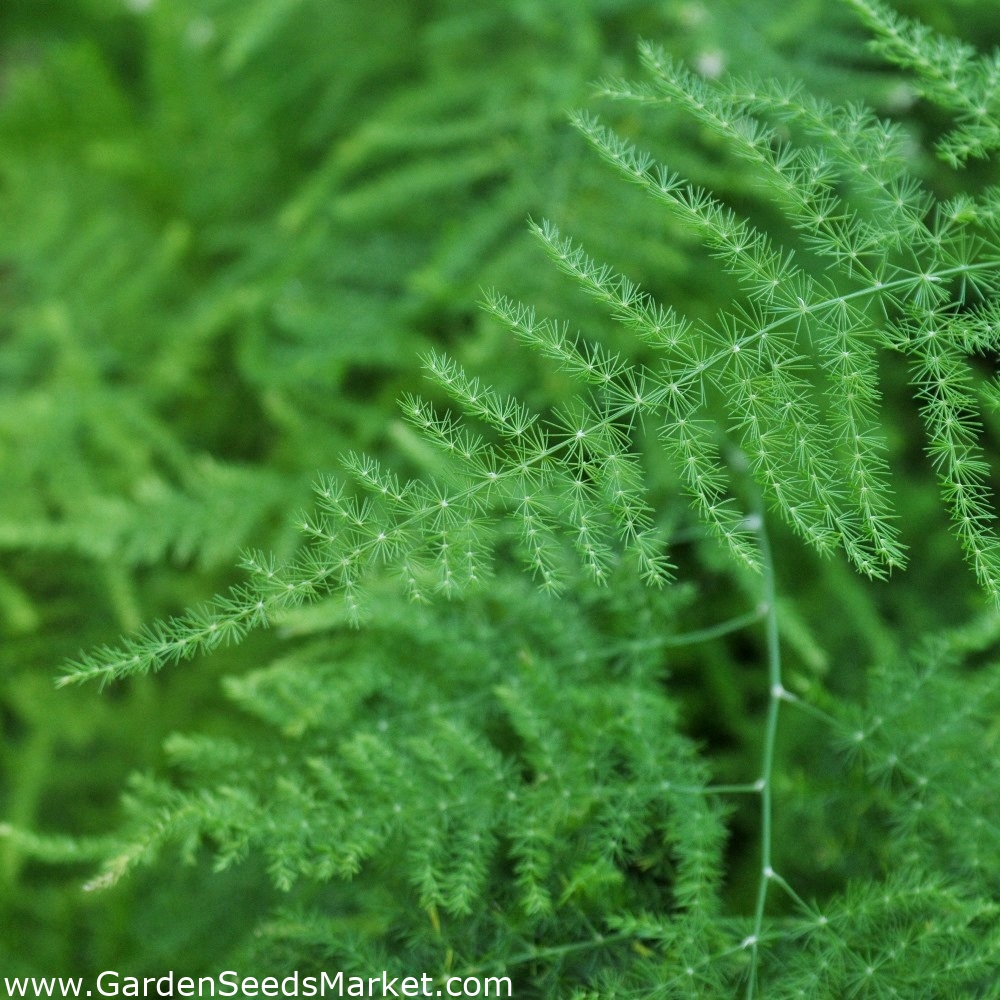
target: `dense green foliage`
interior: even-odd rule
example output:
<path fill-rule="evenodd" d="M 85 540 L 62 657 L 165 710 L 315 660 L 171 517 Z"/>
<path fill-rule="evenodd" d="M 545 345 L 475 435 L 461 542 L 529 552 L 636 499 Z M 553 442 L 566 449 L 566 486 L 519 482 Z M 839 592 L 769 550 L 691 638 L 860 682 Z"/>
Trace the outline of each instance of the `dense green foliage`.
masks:
<path fill-rule="evenodd" d="M 2 711 L 0 961 L 5 975 L 290 974 L 508 976 L 520 997 L 1000 997 L 996 721 L 1000 714 L 1000 552 L 994 496 L 1000 331 L 1000 60 L 954 38 L 970 5 L 794 4 L 575 2 L 358 6 L 315 1 L 65 2 L 0 10 L 0 375 Z M 978 10 L 981 37 L 1000 39 L 1000 22 Z"/>

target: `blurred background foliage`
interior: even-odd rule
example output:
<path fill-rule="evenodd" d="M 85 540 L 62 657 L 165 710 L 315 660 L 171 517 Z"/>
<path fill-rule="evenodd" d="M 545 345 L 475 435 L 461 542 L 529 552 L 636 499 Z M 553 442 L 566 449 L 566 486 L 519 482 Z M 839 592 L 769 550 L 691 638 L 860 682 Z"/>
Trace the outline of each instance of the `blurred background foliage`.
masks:
<path fill-rule="evenodd" d="M 927 152 L 936 126 L 899 75 L 875 62 L 847 11 L 825 0 L 388 0 L 6 0 L 0 7 L 0 477 L 0 817 L 21 828 L 97 836 L 117 823 L 120 791 L 132 771 L 161 768 L 167 733 L 244 726 L 220 694 L 220 677 L 267 659 L 279 638 L 267 633 L 207 661 L 107 690 L 53 690 L 61 659 L 209 596 L 234 580 L 239 552 L 247 544 L 285 554 L 295 544 L 290 515 L 309 503 L 310 483 L 348 448 L 367 450 L 412 473 L 428 460 L 396 415 L 395 397 L 419 386 L 418 353 L 442 345 L 490 382 L 548 406 L 570 387 L 507 339 L 477 308 L 482 288 L 495 286 L 637 352 L 551 269 L 526 234 L 525 219 L 550 217 L 589 249 L 692 318 L 713 313 L 724 290 L 688 237 L 595 162 L 564 121 L 567 110 L 588 104 L 593 80 L 634 71 L 636 39 L 646 36 L 708 76 L 729 72 L 796 77 L 834 101 L 863 100 L 904 119 L 913 134 L 913 159 L 932 183 L 945 183 Z M 184 958 L 192 973 L 219 962 L 271 904 L 273 892 L 253 861 L 211 878 L 204 865 L 152 870 L 103 895 L 82 893 L 87 864 L 52 869 L 23 859 L 15 842 L 0 840 L 0 964 L 7 974 L 57 975 L 110 967 L 141 974 Z M 783 621 L 800 679 L 825 673 L 834 657 L 855 663 L 896 650 L 931 592 L 940 621 L 961 615 L 973 601 L 964 577 L 938 578 L 955 556 L 930 486 L 900 489 L 909 542 L 928 538 L 905 596 L 893 597 L 797 550 L 781 561 L 790 597 Z M 692 735 L 715 743 L 724 779 L 726 741 L 749 724 L 743 707 L 760 680 L 744 667 L 755 651 L 717 642 L 674 667 L 689 703 Z M 741 206 L 754 204 L 740 171 L 703 136 L 660 115 L 654 125 L 600 107 L 624 134 L 641 132 L 668 163 Z M 1000 15 L 985 0 L 907 0 L 897 8 L 985 47 L 1000 41 Z M 694 548 L 701 581 L 688 618 L 695 625 L 721 620 L 745 607 L 740 583 L 713 553 Z M 849 632 L 823 612 L 835 591 Z"/>

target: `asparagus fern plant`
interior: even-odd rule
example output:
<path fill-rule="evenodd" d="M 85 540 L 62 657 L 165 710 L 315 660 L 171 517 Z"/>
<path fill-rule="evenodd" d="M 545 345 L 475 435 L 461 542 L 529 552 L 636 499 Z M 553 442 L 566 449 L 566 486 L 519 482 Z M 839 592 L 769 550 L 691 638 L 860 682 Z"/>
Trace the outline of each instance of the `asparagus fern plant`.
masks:
<path fill-rule="evenodd" d="M 507 975 L 519 996 L 633 997 L 1000 996 L 995 742 L 1000 673 L 988 656 L 1000 633 L 1000 559 L 989 460 L 1000 387 L 982 368 L 1000 351 L 1000 193 L 994 188 L 941 195 L 912 170 L 913 137 L 863 106 L 836 107 L 793 85 L 748 77 L 706 79 L 644 43 L 645 81 L 603 80 L 598 92 L 633 109 L 624 126 L 684 114 L 742 166 L 751 195 L 735 206 L 673 170 L 646 142 L 580 112 L 572 125 L 610 166 L 698 239 L 730 300 L 709 320 L 684 317 L 546 221 L 530 224 L 544 254 L 632 340 L 577 331 L 498 291 L 484 294 L 485 311 L 573 390 L 532 408 L 438 350 L 424 357 L 431 392 L 401 399 L 415 466 L 407 476 L 360 452 L 317 482 L 315 506 L 296 518 L 304 543 L 294 558 L 247 553 L 247 581 L 200 607 L 79 657 L 60 681 L 112 683 L 240 641 L 261 625 L 281 624 L 282 652 L 271 662 L 226 681 L 227 696 L 258 725 L 237 735 L 173 736 L 167 748 L 178 778 L 137 777 L 127 800 L 129 820 L 111 840 L 64 845 L 8 828 L 29 852 L 102 859 L 90 888 L 107 888 L 173 844 L 192 857 L 207 848 L 220 868 L 258 857 L 289 901 L 261 920 L 243 958 L 264 968 L 422 969 L 438 976 Z M 907 564 L 907 528 L 898 514 L 893 482 L 911 476 L 908 407 L 923 421 L 925 462 L 983 598 L 978 618 L 874 664 L 860 693 L 787 667 L 799 622 L 782 593 L 782 561 L 770 539 L 794 534 L 814 551 L 895 587 Z M 921 95 L 954 118 L 936 150 L 956 170 L 1000 147 L 1000 59 L 937 36 L 872 0 L 849 0 L 887 58 L 913 73 Z M 682 684 L 685 651 L 739 632 L 749 635 L 756 661 L 734 778 L 693 738 Z M 710 576 L 720 573 L 745 600 L 728 618 L 685 629 Z M 752 830 L 753 873 L 742 892 L 734 866 L 736 830 Z M 778 211 L 791 235 L 775 238 L 761 222 Z M 781 744 L 797 733 L 804 761 Z"/>

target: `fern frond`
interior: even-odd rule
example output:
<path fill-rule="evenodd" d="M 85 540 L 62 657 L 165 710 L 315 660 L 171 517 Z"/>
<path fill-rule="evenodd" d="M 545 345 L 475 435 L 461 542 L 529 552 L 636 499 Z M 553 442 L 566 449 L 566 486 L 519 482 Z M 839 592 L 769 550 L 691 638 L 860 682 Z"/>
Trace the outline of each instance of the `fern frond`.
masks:
<path fill-rule="evenodd" d="M 863 21 L 876 34 L 875 49 L 889 60 L 916 73 L 923 96 L 944 109 L 956 113 L 958 125 L 938 143 L 938 153 L 953 167 L 963 166 L 970 158 L 983 158 L 1000 146 L 1000 53 L 979 56 L 972 47 L 957 40 L 941 36 L 922 24 L 897 13 L 877 0 L 847 0 Z"/>
<path fill-rule="evenodd" d="M 360 616 L 364 580 L 385 568 L 398 571 L 415 599 L 436 591 L 454 595 L 490 573 L 497 524 L 514 522 L 527 564 L 545 588 L 559 588 L 562 538 L 568 539 L 595 580 L 605 579 L 620 549 L 632 554 L 644 579 L 661 583 L 670 573 L 644 482 L 639 438 L 653 426 L 703 522 L 747 566 L 759 562 L 723 455 L 732 437 L 771 506 L 821 553 L 840 547 L 863 573 L 879 577 L 904 563 L 879 422 L 879 345 L 909 353 L 930 439 L 930 452 L 962 544 L 986 590 L 1000 596 L 1000 562 L 985 468 L 977 444 L 976 406 L 959 355 L 927 336 L 928 324 L 954 332 L 953 311 L 990 295 L 1000 285 L 990 217 L 966 199 L 928 213 L 929 195 L 906 171 L 900 136 L 861 106 L 837 110 L 794 89 L 750 82 L 701 80 L 647 44 L 641 53 L 653 85 L 605 84 L 614 96 L 677 107 L 717 133 L 738 158 L 751 161 L 801 237 L 802 247 L 784 247 L 708 191 L 689 183 L 588 114 L 575 114 L 573 123 L 602 156 L 692 228 L 743 290 L 741 297 L 698 328 L 659 302 L 630 277 L 596 261 L 547 221 L 531 228 L 554 263 L 654 353 L 654 363 L 638 364 L 500 294 L 490 293 L 485 308 L 524 343 L 555 362 L 587 392 L 544 419 L 515 398 L 500 394 L 442 352 L 425 356 L 428 374 L 462 414 L 442 413 L 412 394 L 402 400 L 404 418 L 444 456 L 434 481 L 401 482 L 372 459 L 351 455 L 344 463 L 360 497 L 325 482 L 318 493 L 318 516 L 299 519 L 308 549 L 282 569 L 254 567 L 254 584 L 204 612 L 178 619 L 77 665 L 79 676 L 116 676 L 207 649 L 306 600 L 339 590 L 352 616 Z M 990 312 L 979 309 L 963 346 L 988 346 Z M 964 64 L 964 50 L 930 52 L 926 65 Z M 806 144 L 788 139 L 768 120 L 799 129 Z M 893 30 L 919 48 L 922 36 L 897 25 Z"/>
<path fill-rule="evenodd" d="M 707 193 L 687 184 L 589 116 L 579 114 L 574 121 L 603 157 L 689 223 L 743 285 L 750 301 L 722 315 L 708 334 L 709 349 L 699 364 L 737 406 L 736 428 L 759 480 L 792 524 L 822 550 L 836 538 L 863 572 L 876 575 L 903 562 L 888 489 L 888 466 L 876 430 L 879 396 L 876 345 L 911 343 L 903 328 L 928 312 L 936 317 L 993 294 L 997 273 L 983 221 L 964 200 L 932 211 L 930 196 L 906 173 L 898 134 L 861 107 L 836 111 L 797 92 L 752 82 L 716 83 L 695 77 L 648 45 L 642 55 L 656 78 L 655 88 L 605 85 L 612 97 L 680 105 L 705 126 L 723 136 L 736 155 L 753 161 L 785 205 L 811 253 L 832 259 L 837 268 L 819 279 Z M 991 501 L 975 446 L 975 402 L 965 397 L 940 418 L 927 414 L 936 466 L 943 471 L 943 499 L 948 504 L 967 555 L 988 592 L 997 594 Z M 830 380 L 825 415 L 815 407 L 811 383 L 795 375 L 790 360 L 819 361 Z M 798 126 L 815 146 L 796 148 L 761 123 L 756 113 Z M 918 395 L 927 398 L 923 383 L 942 361 L 933 351 L 918 369 Z M 851 185 L 862 199 L 858 208 L 843 200 L 834 185 Z M 865 334 L 879 309 L 890 327 L 885 335 Z M 776 455 L 792 457 L 801 476 L 797 477 Z M 965 57 L 960 49 L 953 49 L 955 66 Z M 784 407 L 779 425 L 774 404 Z"/>

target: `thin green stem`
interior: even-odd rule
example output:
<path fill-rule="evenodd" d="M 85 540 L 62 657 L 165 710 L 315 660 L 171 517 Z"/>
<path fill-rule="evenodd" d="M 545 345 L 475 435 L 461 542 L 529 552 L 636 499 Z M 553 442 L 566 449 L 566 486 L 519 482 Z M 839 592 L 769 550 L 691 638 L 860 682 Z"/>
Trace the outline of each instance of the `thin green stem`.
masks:
<path fill-rule="evenodd" d="M 762 595 L 765 612 L 765 630 L 767 654 L 769 698 L 765 726 L 760 777 L 757 784 L 760 792 L 761 825 L 760 878 L 751 934 L 743 943 L 750 950 L 751 962 L 746 991 L 746 1000 L 753 1000 L 756 992 L 760 942 L 769 887 L 778 877 L 772 866 L 773 772 L 780 707 L 787 694 L 783 686 L 773 558 L 763 516 L 757 515 L 757 532 L 762 564 Z"/>
<path fill-rule="evenodd" d="M 710 641 L 741 630 L 760 621 L 765 616 L 765 610 L 762 605 L 754 610 L 707 627 L 677 634 L 658 636 L 647 639 L 628 641 L 598 648 L 592 651 L 583 651 L 568 658 L 566 662 L 578 663 L 665 648 L 686 646 Z"/>

